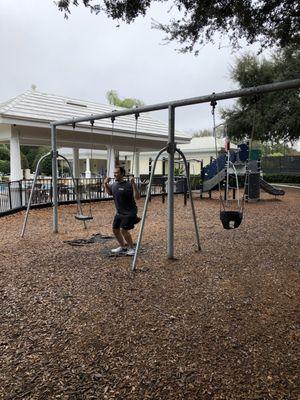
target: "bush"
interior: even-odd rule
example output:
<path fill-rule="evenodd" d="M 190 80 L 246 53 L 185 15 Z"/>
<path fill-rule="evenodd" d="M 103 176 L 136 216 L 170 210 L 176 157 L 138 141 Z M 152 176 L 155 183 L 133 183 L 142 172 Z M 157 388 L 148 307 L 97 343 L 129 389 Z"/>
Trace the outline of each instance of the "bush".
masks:
<path fill-rule="evenodd" d="M 0 160 L 0 172 L 4 174 L 9 174 L 10 172 L 10 161 L 6 160 Z"/>
<path fill-rule="evenodd" d="M 192 190 L 198 190 L 200 189 L 200 185 L 201 181 L 200 175 L 190 175 L 190 179 L 191 187 Z"/>
<path fill-rule="evenodd" d="M 40 174 L 48 176 L 51 176 L 52 172 L 52 160 L 50 154 L 48 157 L 43 160 L 40 166 Z M 49 152 L 49 147 L 43 146 L 38 148 L 38 152 L 36 154 L 35 159 L 33 165 L 35 171 L 38 162 L 40 158 L 44 155 Z"/>
<path fill-rule="evenodd" d="M 0 160 L 3 161 L 9 161 L 10 159 L 10 153 L 9 148 L 5 145 L 0 145 Z"/>
<path fill-rule="evenodd" d="M 267 182 L 274 183 L 293 183 L 300 184 L 300 174 L 264 174 L 263 177 Z"/>
<path fill-rule="evenodd" d="M 29 165 L 26 155 L 25 156 L 22 152 L 21 155 L 21 168 L 24 169 L 28 169 L 29 167 Z"/>

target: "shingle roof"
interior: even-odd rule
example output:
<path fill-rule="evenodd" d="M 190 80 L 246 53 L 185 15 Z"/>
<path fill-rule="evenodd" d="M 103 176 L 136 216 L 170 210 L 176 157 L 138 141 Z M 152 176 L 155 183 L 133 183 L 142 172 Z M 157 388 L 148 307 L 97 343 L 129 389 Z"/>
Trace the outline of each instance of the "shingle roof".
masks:
<path fill-rule="evenodd" d="M 101 104 L 95 102 L 79 100 L 52 94 L 43 93 L 35 90 L 30 90 L 4 103 L 0 104 L 0 117 L 5 118 L 14 118 L 19 120 L 36 121 L 48 123 L 53 121 L 86 116 L 110 112 L 119 108 L 114 106 Z M 167 136 L 169 127 L 165 124 L 153 118 L 144 112 L 138 119 L 138 131 L 140 134 L 159 135 Z M 126 132 L 133 132 L 135 128 L 135 119 L 134 114 L 116 118 L 115 123 L 115 129 Z M 95 128 L 107 130 L 111 129 L 111 119 L 95 120 Z M 176 132 L 176 138 L 189 139 L 189 136 L 181 132 Z M 77 125 L 90 127 L 89 121 Z"/>

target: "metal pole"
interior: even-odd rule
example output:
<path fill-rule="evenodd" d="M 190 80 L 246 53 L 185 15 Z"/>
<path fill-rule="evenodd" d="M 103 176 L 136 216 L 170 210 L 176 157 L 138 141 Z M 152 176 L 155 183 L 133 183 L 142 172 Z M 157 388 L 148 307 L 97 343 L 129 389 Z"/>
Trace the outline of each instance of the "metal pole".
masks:
<path fill-rule="evenodd" d="M 187 179 L 188 191 L 190 199 L 192 211 L 193 218 L 195 231 L 197 243 L 198 250 L 201 251 L 201 249 L 200 238 L 198 229 L 196 216 L 193 199 L 192 194 L 191 186 L 190 181 L 190 177 L 188 168 L 188 164 L 186 160 L 185 156 L 181 150 L 177 148 L 176 151 L 180 154 L 183 159 L 185 167 L 186 175 Z"/>
<path fill-rule="evenodd" d="M 147 193 L 142 217 L 141 225 L 137 242 L 134 258 L 132 264 L 131 269 L 133 272 L 136 268 L 136 265 L 138 254 L 140 248 L 142 237 L 145 222 L 147 210 L 149 202 L 151 191 L 151 187 L 157 161 L 159 157 L 163 152 L 167 150 L 167 147 L 166 147 L 161 150 L 160 150 L 155 159 L 154 163 L 152 167 Z"/>
<path fill-rule="evenodd" d="M 32 199 L 34 190 L 35 187 L 41 161 L 51 154 L 51 152 L 48 152 L 48 153 L 41 157 L 37 164 L 36 171 L 35 169 L 35 174 L 31 189 L 30 196 L 28 201 L 27 208 L 23 224 L 21 235 L 21 237 L 23 237 L 25 232 L 27 222 L 31 204 Z"/>
<path fill-rule="evenodd" d="M 57 179 L 57 149 L 56 130 L 56 126 L 52 124 L 51 127 L 51 133 L 52 155 L 52 179 L 53 207 L 53 233 L 58 233 L 58 200 Z"/>
<path fill-rule="evenodd" d="M 168 259 L 174 259 L 174 167 L 175 139 L 175 109 L 173 106 L 169 106 L 168 137 L 169 144 L 168 149 L 168 185 L 167 208 L 167 216 L 168 220 L 167 233 L 167 255 Z"/>

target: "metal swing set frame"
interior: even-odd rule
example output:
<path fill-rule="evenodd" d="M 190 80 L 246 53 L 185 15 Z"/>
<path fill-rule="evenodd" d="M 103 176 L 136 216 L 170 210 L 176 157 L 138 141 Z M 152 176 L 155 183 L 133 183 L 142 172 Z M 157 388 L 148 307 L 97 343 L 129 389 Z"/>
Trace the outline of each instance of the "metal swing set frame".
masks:
<path fill-rule="evenodd" d="M 152 182 L 157 161 L 159 157 L 164 151 L 168 151 L 168 185 L 167 208 L 168 219 L 167 234 L 167 259 L 174 259 L 174 193 L 173 189 L 174 173 L 174 156 L 176 151 L 182 156 L 184 163 L 186 172 L 189 196 L 191 204 L 198 250 L 201 251 L 200 238 L 192 196 L 186 159 L 183 153 L 177 147 L 175 140 L 175 109 L 181 107 L 215 101 L 255 95 L 265 93 L 291 89 L 296 89 L 300 87 L 300 78 L 292 80 L 263 85 L 220 93 L 215 93 L 207 95 L 180 100 L 171 101 L 153 105 L 137 107 L 133 109 L 120 110 L 107 113 L 63 120 L 55 121 L 50 124 L 51 128 L 52 160 L 53 194 L 53 232 L 58 233 L 58 202 L 57 179 L 57 159 L 58 155 L 57 148 L 57 130 L 58 126 L 71 125 L 75 123 L 101 119 L 121 117 L 122 116 L 161 110 L 168 109 L 168 142 L 167 146 L 160 150 L 155 158 L 151 174 L 138 238 L 135 255 L 130 269 L 135 271 L 138 254 L 140 248 L 150 194 Z"/>
<path fill-rule="evenodd" d="M 61 158 L 67 162 L 69 169 L 71 173 L 71 177 L 73 184 L 76 201 L 77 207 L 77 213 L 75 216 L 76 219 L 82 221 L 85 229 L 87 228 L 86 221 L 93 219 L 91 205 L 90 192 L 89 195 L 89 213 L 85 215 L 83 213 L 82 204 L 80 198 L 80 196 L 74 176 L 73 176 L 71 164 L 67 158 L 58 153 L 57 152 L 57 156 Z M 24 237 L 25 232 L 27 224 L 29 214 L 32 203 L 33 196 L 36 184 L 40 169 L 40 166 L 43 160 L 49 156 L 52 155 L 52 151 L 45 154 L 38 160 L 32 185 L 24 219 L 21 233 L 21 237 Z"/>

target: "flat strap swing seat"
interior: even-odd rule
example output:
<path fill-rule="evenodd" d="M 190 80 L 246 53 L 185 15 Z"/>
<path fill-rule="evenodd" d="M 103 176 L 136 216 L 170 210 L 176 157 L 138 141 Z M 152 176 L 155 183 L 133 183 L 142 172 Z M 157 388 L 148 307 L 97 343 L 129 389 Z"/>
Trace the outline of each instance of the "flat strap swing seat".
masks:
<path fill-rule="evenodd" d="M 243 213 L 238 211 L 220 211 L 220 219 L 222 223 L 224 229 L 234 229 L 239 227 L 242 221 L 243 217 Z"/>
<path fill-rule="evenodd" d="M 88 215 L 78 214 L 76 216 L 75 214 L 75 219 L 82 221 L 84 221 L 93 220 L 93 216 L 92 215 Z"/>

